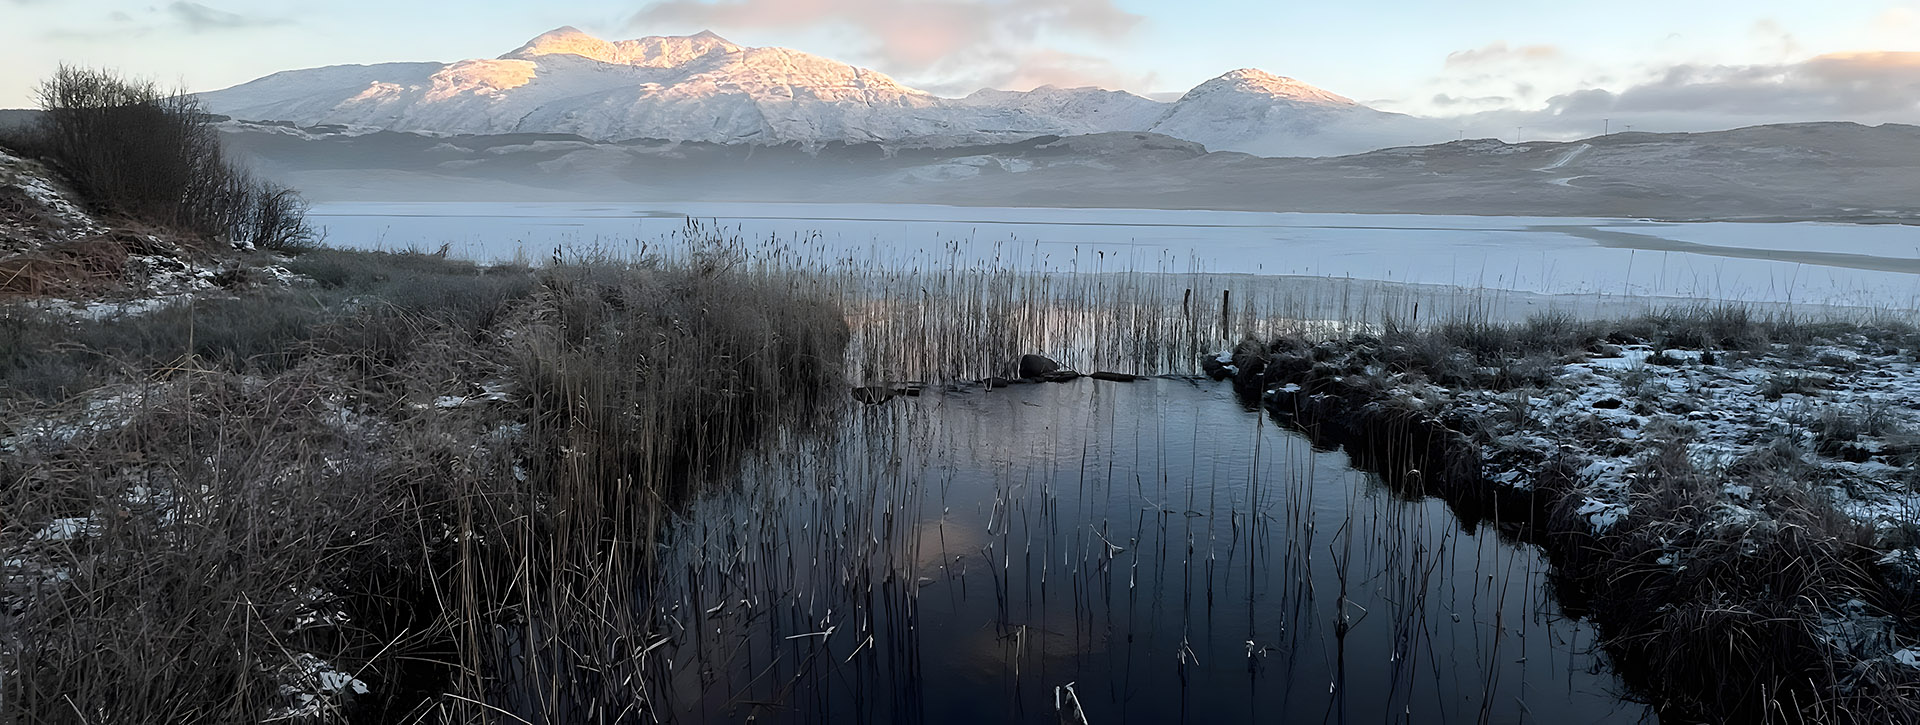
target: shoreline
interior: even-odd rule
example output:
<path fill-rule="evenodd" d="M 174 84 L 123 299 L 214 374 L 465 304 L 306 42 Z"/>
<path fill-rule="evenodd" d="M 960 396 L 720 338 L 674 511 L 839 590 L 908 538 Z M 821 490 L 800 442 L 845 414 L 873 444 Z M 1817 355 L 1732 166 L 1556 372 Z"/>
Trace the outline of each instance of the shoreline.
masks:
<path fill-rule="evenodd" d="M 760 196 L 731 197 L 722 193 L 693 198 L 645 195 L 646 189 L 634 189 L 632 194 L 608 195 L 557 193 L 550 198 L 531 198 L 526 195 L 493 198 L 464 194 L 409 198 L 390 196 L 379 198 L 322 194 L 308 195 L 314 205 L 477 203 L 481 204 L 635 204 L 658 205 L 707 204 L 769 205 L 867 205 L 893 207 L 937 207 L 961 210 L 990 209 L 1108 212 L 1112 211 L 1209 212 L 1256 214 L 1391 216 L 1449 216 L 1500 219 L 1596 219 L 1612 221 L 1677 224 L 1734 223 L 1776 224 L 1817 223 L 1874 226 L 1920 226 L 1920 214 L 1869 215 L 1844 213 L 1809 215 L 1606 215 L 1558 212 L 1553 208 L 1495 211 L 1438 211 L 1420 208 L 1317 206 L 1140 204 L 1136 203 L 1082 203 L 1031 201 L 1016 205 L 986 200 L 970 201 L 940 197 L 916 198 L 880 198 L 848 201 L 844 196 L 768 198 Z M 541 187 L 528 187 L 526 191 L 537 191 Z"/>
<path fill-rule="evenodd" d="M 1417 371 L 1388 372 L 1393 363 L 1359 363 L 1368 349 L 1395 344 L 1358 335 L 1316 344 L 1297 339 L 1251 344 L 1205 362 L 1211 377 L 1231 381 L 1243 401 L 1319 442 L 1346 448 L 1356 468 L 1373 471 L 1397 491 L 1441 498 L 1465 521 L 1490 524 L 1547 552 L 1564 587 L 1561 603 L 1573 611 L 1583 610 L 1600 626 L 1617 671 L 1664 711 L 1694 719 L 1870 722 L 1899 721 L 1916 715 L 1904 693 L 1920 683 L 1913 640 L 1920 610 L 1913 607 L 1920 581 L 1904 564 L 1905 529 L 1874 524 L 1863 532 L 1853 514 L 1834 519 L 1819 491 L 1777 480 L 1778 492 L 1749 475 L 1733 473 L 1724 496 L 1740 503 L 1717 505 L 1726 473 L 1699 472 L 1660 457 L 1672 445 L 1654 440 L 1655 423 L 1617 431 L 1625 467 L 1604 469 L 1543 419 L 1492 426 L 1494 435 L 1477 431 L 1503 412 L 1476 405 L 1500 397 L 1486 387 L 1457 381 L 1434 386 Z M 1856 458 L 1879 444 L 1835 445 L 1834 454 Z M 1661 501 L 1694 488 L 1711 488 L 1675 506 Z M 1625 475 L 1614 488 L 1595 481 L 1598 475 Z M 1793 592 L 1813 603 L 1770 601 Z M 1771 691 L 1757 692 L 1732 683 L 1764 683 Z M 1709 595 L 1718 607 L 1701 607 L 1693 597 Z M 1667 468 L 1639 467 L 1643 460 L 1662 461 Z"/>

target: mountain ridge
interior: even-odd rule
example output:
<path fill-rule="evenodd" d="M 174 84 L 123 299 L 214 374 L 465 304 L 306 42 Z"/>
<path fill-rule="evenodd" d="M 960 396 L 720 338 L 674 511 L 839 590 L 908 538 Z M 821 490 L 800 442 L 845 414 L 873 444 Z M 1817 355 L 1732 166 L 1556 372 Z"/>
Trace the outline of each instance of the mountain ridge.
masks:
<path fill-rule="evenodd" d="M 1140 131 L 1162 133 L 1217 149 L 1269 155 L 1327 156 L 1369 150 L 1380 146 L 1441 140 L 1410 117 L 1386 114 L 1323 89 L 1255 69 L 1239 69 L 1204 83 L 1171 103 L 1116 90 L 1044 86 L 1028 91 L 983 90 L 961 98 L 946 98 L 907 86 L 883 73 L 787 48 L 740 46 L 710 31 L 684 36 L 654 36 L 610 42 L 565 25 L 542 34 L 500 57 L 443 63 L 396 63 L 283 71 L 237 86 L 198 95 L 209 111 L 242 119 L 313 125 L 335 124 L 432 133 L 566 133 L 603 141 L 643 138 L 719 143 L 818 145 L 833 142 L 962 146 L 1040 136 Z"/>

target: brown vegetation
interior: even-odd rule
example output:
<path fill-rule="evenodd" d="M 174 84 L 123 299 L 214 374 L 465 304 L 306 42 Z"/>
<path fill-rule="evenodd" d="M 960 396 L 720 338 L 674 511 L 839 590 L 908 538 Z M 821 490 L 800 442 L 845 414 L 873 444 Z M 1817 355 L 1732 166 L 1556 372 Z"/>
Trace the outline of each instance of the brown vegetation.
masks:
<path fill-rule="evenodd" d="M 634 587 L 650 578 L 648 554 L 671 500 L 693 491 L 752 438 L 803 421 L 838 378 L 845 329 L 836 308 L 804 284 L 726 265 L 724 253 L 670 264 L 486 268 L 432 257 L 319 251 L 295 260 L 314 287 L 162 309 L 136 318 L 73 323 L 15 308 L 0 318 L 0 376 L 9 381 L 0 453 L 0 544 L 9 591 L 0 588 L 0 696 L 9 718 L 25 722 L 205 722 L 396 719 L 495 721 L 501 708 L 555 718 L 622 681 L 577 676 L 584 652 L 606 673 L 645 665 L 644 641 L 657 624 L 632 617 Z"/>

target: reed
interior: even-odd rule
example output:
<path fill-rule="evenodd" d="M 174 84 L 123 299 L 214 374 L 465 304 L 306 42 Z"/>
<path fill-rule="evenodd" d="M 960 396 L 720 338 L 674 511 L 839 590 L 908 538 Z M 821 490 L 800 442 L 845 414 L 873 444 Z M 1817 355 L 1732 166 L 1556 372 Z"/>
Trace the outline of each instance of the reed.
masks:
<path fill-rule="evenodd" d="M 1388 704 L 1410 720 L 1442 692 L 1473 692 L 1469 717 L 1498 722 L 1529 682 L 1513 651 L 1590 659 L 1543 643 L 1576 638 L 1542 601 L 1545 566 L 1517 541 L 1629 562 L 1648 538 L 1552 543 L 1553 501 L 1490 496 L 1444 425 L 1390 396 L 1394 374 L 1523 392 L 1555 357 L 1606 344 L 1617 335 L 1738 351 L 1805 342 L 1807 320 L 1712 308 L 1666 312 L 1608 325 L 1561 313 L 1520 319 L 1497 295 L 1199 273 L 1049 267 L 1033 249 L 1007 244 L 1002 265 L 978 270 L 948 258 L 886 261 L 829 257 L 804 240 L 749 241 L 693 225 L 680 246 L 560 251 L 548 265 L 485 268 L 423 254 L 306 253 L 292 263 L 314 286 L 143 317 L 57 324 L 18 307 L 0 318 L 0 361 L 10 381 L 13 441 L 0 460 L 11 521 L 0 526 L 12 593 L 0 711 L 26 722 L 179 721 L 625 722 L 820 715 L 910 719 L 930 706 L 926 675 L 963 643 L 926 638 L 967 602 L 990 602 L 983 641 L 967 645 L 1004 663 L 1001 719 L 1052 706 L 1064 717 L 1099 722 L 1123 693 L 1085 673 L 1116 631 L 1141 632 L 1136 651 L 1184 687 L 1217 682 L 1226 661 L 1258 683 L 1328 662 L 1329 707 L 1385 713 L 1346 691 L 1351 670 L 1385 667 Z M 1395 496 L 1334 478 L 1323 454 L 1256 415 L 1217 431 L 1158 407 L 1126 408 L 1117 381 L 1022 389 L 1003 418 L 1065 402 L 1018 440 L 988 417 L 947 419 L 935 401 L 888 400 L 921 389 L 982 396 L 1026 353 L 1047 355 L 1078 371 L 1174 377 L 1128 390 L 1194 385 L 1201 371 L 1228 372 L 1254 402 L 1292 382 L 1319 401 L 1280 417 L 1321 443 L 1343 443 Z M 1823 592 L 1861 560 L 1853 533 L 1794 518 L 1817 537 L 1786 539 L 1773 559 L 1802 592 Z M 1756 627 L 1780 613 L 1756 608 L 1748 619 L 1662 620 L 1661 640 L 1698 650 L 1728 631 L 1795 641 Z M 1602 604 L 1571 554 L 1555 553 L 1623 663 L 1648 657 L 1606 612 L 1650 601 Z M 1890 341 L 1916 339 L 1910 328 L 1884 319 L 1847 324 Z M 1684 487 L 1647 493 L 1673 497 L 1645 537 L 1693 505 Z M 1254 447 L 1246 466 L 1227 465 L 1217 435 Z M 1422 500 L 1443 497 L 1464 528 L 1430 519 Z M 1768 691 L 1809 698 L 1832 690 L 1792 681 Z M 1377 351 L 1370 367 L 1338 356 L 1352 344 Z M 1824 699 L 1810 706 L 1868 713 L 1865 703 Z M 1466 675 L 1435 652 L 1472 652 Z M 1685 582 L 1688 602 L 1725 580 Z M 216 629 L 203 648 L 175 644 Z M 1759 575 L 1731 561 L 1726 576 Z"/>

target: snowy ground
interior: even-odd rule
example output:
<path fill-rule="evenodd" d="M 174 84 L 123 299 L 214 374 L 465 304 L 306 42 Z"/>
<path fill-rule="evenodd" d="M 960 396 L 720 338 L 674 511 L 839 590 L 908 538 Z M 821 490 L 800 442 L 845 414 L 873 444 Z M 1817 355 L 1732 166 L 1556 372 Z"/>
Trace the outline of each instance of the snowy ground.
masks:
<path fill-rule="evenodd" d="M 1771 352 L 1745 355 L 1626 346 L 1616 355 L 1563 366 L 1554 382 L 1540 389 L 1514 392 L 1462 391 L 1456 405 L 1493 424 L 1497 436 L 1483 442 L 1483 457 L 1498 484 L 1528 489 L 1544 455 L 1567 455 L 1585 463 L 1579 474 L 1586 502 L 1574 512 L 1598 534 L 1625 522 L 1648 487 L 1635 485 L 1636 477 L 1664 483 L 1670 465 L 1658 461 L 1666 442 L 1683 444 L 1692 471 L 1716 484 L 1706 503 L 1709 528 L 1755 536 L 1770 528 L 1776 492 L 1761 489 L 1785 484 L 1830 502 L 1835 511 L 1876 531 L 1884 565 L 1900 569 L 1907 578 L 1920 577 L 1920 552 L 1914 535 L 1920 522 L 1920 490 L 1911 469 L 1920 441 L 1920 370 L 1913 353 L 1858 336 L 1840 343 L 1797 348 L 1777 344 Z M 1821 631 L 1836 645 L 1865 659 L 1920 668 L 1920 648 L 1905 647 L 1891 635 L 1895 622 L 1854 599 L 1826 617 Z M 1655 563 L 1683 569 L 1691 563 L 1688 549 L 1672 545 Z M 1756 470 L 1772 470 L 1780 476 L 1755 475 Z"/>
<path fill-rule="evenodd" d="M 1109 209 L 980 208 L 876 204 L 659 203 L 655 204 L 457 203 L 332 203 L 315 205 L 312 218 L 333 245 L 354 248 L 434 248 L 451 243 L 454 253 L 485 260 L 550 258 L 557 247 L 597 247 L 620 253 L 672 241 L 690 219 L 709 220 L 751 242 L 778 242 L 813 257 L 939 268 L 982 264 L 1067 271 L 1168 271 L 1336 277 L 1552 294 L 1597 294 L 1908 308 L 1920 307 L 1920 227 L 1885 225 L 1731 223 L 1663 224 L 1617 219 L 1284 213 Z M 1579 232 L 1617 232 L 1690 245 L 1685 252 L 1632 247 L 1634 237 L 1606 245 Z M 1810 263 L 1807 253 L 1855 254 L 1850 266 Z M 1744 257 L 1716 253 L 1715 248 L 1735 250 Z"/>
<path fill-rule="evenodd" d="M 285 287 L 295 280 L 278 264 L 251 265 L 188 252 L 179 240 L 161 237 L 147 230 L 116 229 L 87 213 L 78 197 L 61 183 L 52 180 L 44 164 L 0 152 L 0 266 L 19 258 L 45 260 L 51 251 L 57 259 L 60 245 L 102 239 L 126 252 L 124 269 L 109 282 L 94 281 L 54 280 L 52 286 L 35 293 L 57 295 L 28 299 L 24 304 L 46 311 L 93 320 L 125 316 L 137 316 L 189 301 L 198 295 L 221 292 L 223 275 L 227 286 L 238 284 L 241 270 L 256 266 L 250 277 L 263 285 Z M 254 251 L 252 244 L 234 243 L 235 250 Z M 80 286 L 62 286 L 67 281 Z M 0 278 L 0 284 L 14 281 Z"/>
<path fill-rule="evenodd" d="M 1475 412 L 1505 434 L 1487 444 L 1483 452 L 1502 484 L 1527 489 L 1532 474 L 1517 451 L 1574 453 L 1590 462 L 1583 470 L 1592 500 L 1589 522 L 1601 532 L 1631 509 L 1628 484 L 1649 444 L 1661 435 L 1685 441 L 1693 469 L 1710 477 L 1732 479 L 1737 466 L 1773 446 L 1789 443 L 1812 469 L 1809 484 L 1830 498 L 1839 511 L 1882 530 L 1911 526 L 1920 514 L 1920 497 L 1907 470 L 1920 430 L 1920 369 L 1910 351 L 1883 349 L 1861 338 L 1855 346 L 1824 345 L 1795 350 L 1783 345 L 1763 355 L 1709 354 L 1696 350 L 1654 350 L 1642 344 L 1621 347 L 1618 354 L 1561 366 L 1552 385 L 1510 393 L 1482 390 L 1428 393 L 1455 396 L 1455 404 Z M 1750 522 L 1757 514 L 1743 506 L 1755 493 L 1746 487 L 1729 485 L 1718 513 L 1725 522 Z"/>
<path fill-rule="evenodd" d="M 1392 378 L 1394 396 L 1421 410 L 1473 420 L 1479 429 L 1487 472 L 1497 484 L 1527 491 L 1547 458 L 1559 455 L 1583 462 L 1579 474 L 1590 498 L 1587 521 L 1597 533 L 1622 520 L 1632 507 L 1629 482 L 1647 473 L 1644 458 L 1659 441 L 1684 442 L 1691 469 L 1710 478 L 1739 479 L 1740 466 L 1776 447 L 1791 451 L 1809 468 L 1804 483 L 1828 498 L 1839 512 L 1885 532 L 1920 524 L 1920 492 L 1909 466 L 1920 450 L 1920 367 L 1914 352 L 1855 335 L 1841 344 L 1802 346 L 1777 345 L 1763 353 L 1718 352 L 1623 345 L 1549 366 L 1549 383 L 1506 390 L 1475 387 L 1448 388 L 1422 379 Z M 1724 489 L 1718 518 L 1731 523 L 1750 521 L 1757 515 L 1742 505 L 1755 491 L 1732 484 Z"/>
<path fill-rule="evenodd" d="M 1749 352 L 1667 348 L 1625 340 L 1559 359 L 1541 357 L 1470 371 L 1465 381 L 1441 385 L 1420 374 L 1396 373 L 1371 360 L 1370 343 L 1326 343 L 1336 369 L 1363 370 L 1401 404 L 1449 422 L 1479 446 L 1484 474 L 1496 485 L 1529 492 L 1558 462 L 1573 466 L 1576 526 L 1605 535 L 1646 505 L 1654 518 L 1673 494 L 1706 512 L 1701 525 L 1746 541 L 1778 525 L 1780 507 L 1796 501 L 1821 502 L 1870 531 L 1881 565 L 1920 582 L 1920 482 L 1912 468 L 1920 453 L 1920 367 L 1911 337 L 1836 331 L 1812 344 L 1774 344 Z M 1920 649 L 1891 635 L 1896 623 L 1862 603 L 1846 601 L 1822 626 L 1826 637 L 1863 659 L 1920 668 Z M 1665 548 L 1656 565 L 1685 569 L 1692 551 L 1679 541 Z M 1532 381 L 1513 387 L 1491 383 L 1533 363 L 1537 372 Z M 1303 389 L 1292 384 L 1265 392 L 1280 400 Z"/>

